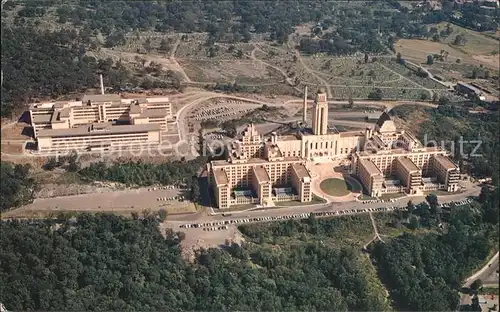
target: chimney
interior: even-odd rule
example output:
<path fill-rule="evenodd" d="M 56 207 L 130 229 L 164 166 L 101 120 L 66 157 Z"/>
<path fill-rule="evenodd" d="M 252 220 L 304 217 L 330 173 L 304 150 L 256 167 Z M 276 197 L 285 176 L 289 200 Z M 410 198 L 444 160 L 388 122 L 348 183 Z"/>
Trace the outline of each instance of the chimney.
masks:
<path fill-rule="evenodd" d="M 307 84 L 304 89 L 304 94 L 303 111 L 303 122 L 306 123 L 307 119 Z"/>
<path fill-rule="evenodd" d="M 100 78 L 101 94 L 104 95 L 105 93 L 104 85 L 103 81 L 103 77 L 102 74 L 100 74 Z"/>

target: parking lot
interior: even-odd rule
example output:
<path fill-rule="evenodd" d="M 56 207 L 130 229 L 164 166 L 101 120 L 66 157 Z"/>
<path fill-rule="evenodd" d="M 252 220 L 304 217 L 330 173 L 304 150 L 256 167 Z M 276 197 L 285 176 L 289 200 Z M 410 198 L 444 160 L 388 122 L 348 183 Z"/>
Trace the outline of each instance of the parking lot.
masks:
<path fill-rule="evenodd" d="M 189 117 L 197 121 L 201 121 L 212 120 L 216 119 L 220 121 L 221 120 L 228 120 L 233 118 L 237 115 L 241 115 L 249 112 L 258 107 L 254 104 L 237 100 L 221 99 L 217 99 L 216 102 L 210 104 L 206 106 L 202 106 L 197 108 L 192 111 Z"/>
<path fill-rule="evenodd" d="M 169 214 L 192 212 L 196 211 L 193 203 L 184 199 L 185 193 L 182 189 L 177 188 L 157 187 L 132 189 L 108 192 L 67 196 L 35 199 L 33 203 L 20 208 L 11 210 L 2 214 L 3 217 L 26 216 L 35 213 L 46 213 L 64 211 L 95 212 L 113 212 L 121 214 L 129 214 L 132 212 L 141 212 L 148 209 L 152 211 L 156 211 L 160 209 L 165 209 Z"/>

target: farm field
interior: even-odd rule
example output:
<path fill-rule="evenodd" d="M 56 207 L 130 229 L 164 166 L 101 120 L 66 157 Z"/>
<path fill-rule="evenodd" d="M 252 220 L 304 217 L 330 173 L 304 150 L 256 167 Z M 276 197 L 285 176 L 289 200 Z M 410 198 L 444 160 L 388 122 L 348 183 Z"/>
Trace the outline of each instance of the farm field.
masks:
<path fill-rule="evenodd" d="M 496 40 L 485 35 L 481 33 L 452 24 L 449 24 L 453 32 L 446 38 L 441 41 L 447 44 L 452 44 L 457 34 L 464 37 L 468 41 L 462 46 L 455 46 L 460 50 L 470 55 L 488 55 L 495 51 L 499 52 L 499 42 Z M 439 24 L 433 25 L 440 31 L 447 28 L 448 23 L 443 22 Z"/>
<path fill-rule="evenodd" d="M 489 54 L 469 54 L 463 50 L 464 46 L 455 46 L 450 44 L 438 42 L 433 42 L 425 40 L 407 39 L 400 39 L 395 45 L 396 51 L 401 54 L 404 58 L 417 63 L 425 63 L 426 59 L 428 55 L 439 54 L 442 49 L 449 53 L 447 60 L 454 63 L 458 59 L 462 62 L 469 63 L 477 66 L 482 65 L 498 71 L 499 65 L 498 56 Z M 487 53 L 492 53 L 494 50 L 488 48 L 489 52 Z M 490 39 L 494 42 L 496 40 Z"/>

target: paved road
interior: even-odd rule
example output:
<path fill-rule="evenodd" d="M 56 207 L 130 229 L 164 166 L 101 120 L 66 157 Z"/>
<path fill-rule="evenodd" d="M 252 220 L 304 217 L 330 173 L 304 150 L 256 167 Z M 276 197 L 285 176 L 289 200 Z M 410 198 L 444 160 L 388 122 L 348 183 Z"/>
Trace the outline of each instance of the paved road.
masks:
<path fill-rule="evenodd" d="M 499 274 L 497 273 L 499 269 L 499 253 L 497 252 L 488 263 L 474 274 L 467 279 L 463 287 L 469 287 L 475 280 L 480 279 L 482 280 L 484 286 L 490 286 L 492 285 L 498 287 L 499 281 Z"/>
<path fill-rule="evenodd" d="M 394 203 L 371 203 L 363 204 L 359 202 L 330 203 L 326 204 L 320 204 L 286 207 L 276 207 L 260 210 L 233 212 L 228 212 L 232 216 L 224 217 L 220 214 L 211 215 L 207 214 L 188 215 L 178 216 L 168 216 L 168 223 L 175 228 L 184 223 L 196 223 L 221 220 L 227 220 L 245 218 L 246 216 L 255 217 L 268 217 L 315 212 L 329 212 L 342 211 L 354 209 L 375 208 L 395 206 L 406 206 L 408 199 L 415 203 L 419 203 L 425 201 L 425 196 L 414 196 L 401 199 Z M 478 186 L 463 193 L 445 196 L 439 196 L 439 202 L 443 203 L 462 200 L 470 196 L 478 196 L 481 190 Z"/>

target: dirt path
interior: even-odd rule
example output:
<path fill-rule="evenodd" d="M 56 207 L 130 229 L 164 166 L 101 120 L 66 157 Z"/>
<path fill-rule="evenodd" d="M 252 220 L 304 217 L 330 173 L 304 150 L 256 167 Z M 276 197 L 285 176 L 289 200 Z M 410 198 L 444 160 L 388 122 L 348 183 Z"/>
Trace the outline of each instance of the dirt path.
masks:
<path fill-rule="evenodd" d="M 434 94 L 434 91 L 431 89 L 427 88 L 412 80 L 395 71 L 388 67 L 383 64 L 379 64 L 387 70 L 397 75 L 403 79 L 415 85 L 420 86 L 420 88 L 429 92 L 430 98 L 433 98 Z"/>
<path fill-rule="evenodd" d="M 327 94 L 328 98 L 333 98 L 333 93 L 330 86 L 328 82 L 324 80 L 321 76 L 317 75 L 315 71 L 308 67 L 303 60 L 301 56 L 300 51 L 294 48 L 293 47 L 293 43 L 291 39 L 291 34 L 288 39 L 287 45 L 290 50 L 294 51 L 295 55 L 304 69 L 310 74 L 323 84 L 326 89 Z"/>
<path fill-rule="evenodd" d="M 112 57 L 121 59 L 128 62 L 134 62 L 137 57 L 146 60 L 146 62 L 154 62 L 162 65 L 163 68 L 177 72 L 181 75 L 183 80 L 187 83 L 192 82 L 183 69 L 172 55 L 172 54 L 167 58 L 157 55 L 150 55 L 128 52 L 117 51 L 105 48 L 101 48 L 101 52 L 107 54 Z M 174 46 L 172 51 L 174 54 L 177 48 Z"/>
<path fill-rule="evenodd" d="M 295 49 L 295 54 L 301 65 L 307 72 L 313 76 L 319 81 L 321 82 L 326 89 L 327 95 L 330 98 L 334 97 L 333 96 L 333 92 L 332 92 L 330 84 L 320 76 L 313 70 L 306 65 L 302 58 L 300 54 L 300 51 L 296 50 Z"/>
<path fill-rule="evenodd" d="M 283 69 L 271 64 L 259 59 L 254 55 L 257 50 L 263 53 L 265 53 L 264 51 L 259 48 L 257 44 L 253 43 L 254 48 L 249 56 L 253 61 L 258 62 L 266 66 L 274 69 L 282 74 L 286 82 L 295 89 L 300 92 L 302 91 L 294 85 L 292 81 L 288 76 L 286 72 Z"/>
<path fill-rule="evenodd" d="M 177 71 L 182 75 L 186 83 L 187 82 L 192 82 L 190 78 L 188 77 L 183 68 L 177 61 L 175 57 L 175 54 L 177 50 L 181 40 L 180 38 L 177 38 L 176 42 L 175 42 L 170 54 L 169 58 L 172 63 L 175 64 L 178 69 Z"/>

